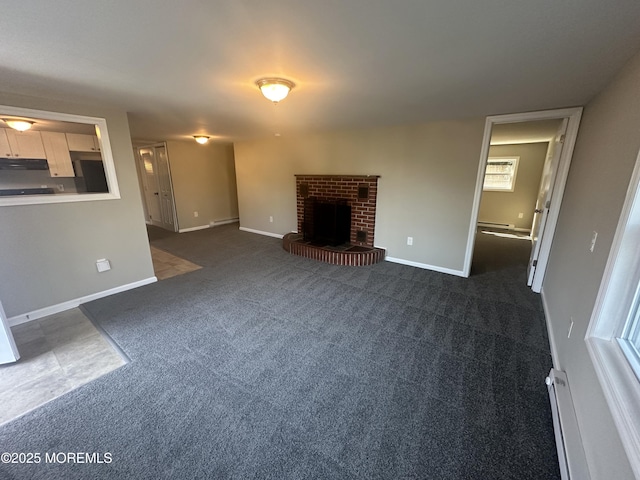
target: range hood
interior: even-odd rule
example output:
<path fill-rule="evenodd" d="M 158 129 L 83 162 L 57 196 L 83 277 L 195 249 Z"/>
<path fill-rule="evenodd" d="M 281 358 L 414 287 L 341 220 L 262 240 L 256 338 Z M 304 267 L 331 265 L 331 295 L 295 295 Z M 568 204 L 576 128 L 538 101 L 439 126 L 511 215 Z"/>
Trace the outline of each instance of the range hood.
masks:
<path fill-rule="evenodd" d="M 48 164 L 46 159 L 26 159 L 4 158 L 0 158 L 0 170 L 48 170 L 49 168 Z"/>

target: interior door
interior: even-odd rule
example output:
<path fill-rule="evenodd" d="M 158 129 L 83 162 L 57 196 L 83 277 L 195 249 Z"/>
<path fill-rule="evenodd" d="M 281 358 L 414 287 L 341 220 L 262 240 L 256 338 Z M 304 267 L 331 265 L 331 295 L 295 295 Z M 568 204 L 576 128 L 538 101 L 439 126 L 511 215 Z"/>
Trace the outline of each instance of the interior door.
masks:
<path fill-rule="evenodd" d="M 555 181 L 558 169 L 559 160 L 561 155 L 568 122 L 566 117 L 562 122 L 555 137 L 548 150 L 544 166 L 537 198 L 531 231 L 532 245 L 532 249 L 530 259 L 528 266 L 527 285 L 532 287 L 534 280 L 541 285 L 541 279 L 544 275 L 545 266 L 538 264 L 541 243 L 544 235 Z"/>
<path fill-rule="evenodd" d="M 162 227 L 162 218 L 160 204 L 160 189 L 158 184 L 156 160 L 155 155 L 155 149 L 152 147 L 139 148 L 139 155 L 141 163 L 142 179 L 145 200 L 147 204 L 147 209 L 150 222 L 154 225 Z"/>
<path fill-rule="evenodd" d="M 0 302 L 0 364 L 10 363 L 17 361 L 20 357 L 9 326 L 6 317 L 2 304 Z"/>
<path fill-rule="evenodd" d="M 170 169 L 166 146 L 163 145 L 155 147 L 155 155 L 157 170 L 157 175 L 160 197 L 160 208 L 163 227 L 169 230 L 176 231 L 175 211 Z"/>

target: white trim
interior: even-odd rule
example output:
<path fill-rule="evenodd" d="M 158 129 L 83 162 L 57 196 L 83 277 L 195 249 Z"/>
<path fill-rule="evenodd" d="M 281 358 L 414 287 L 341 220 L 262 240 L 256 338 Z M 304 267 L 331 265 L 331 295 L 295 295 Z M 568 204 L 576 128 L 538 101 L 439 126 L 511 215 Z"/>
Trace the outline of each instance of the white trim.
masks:
<path fill-rule="evenodd" d="M 464 272 L 459 270 L 455 270 L 443 267 L 436 266 L 393 257 L 386 256 L 385 260 L 390 262 L 419 268 L 438 272 L 458 276 L 465 277 Z"/>
<path fill-rule="evenodd" d="M 585 342 L 598 378 L 631 467 L 636 478 L 640 478 L 640 432 L 637 422 L 640 417 L 640 405 L 637 401 L 640 397 L 640 385 L 627 360 L 616 341 L 608 341 L 592 337 Z"/>
<path fill-rule="evenodd" d="M 549 313 L 549 309 L 546 298 L 544 288 L 541 292 L 541 297 L 545 319 L 552 360 L 553 368 L 559 371 L 559 358 L 557 346 L 557 343 L 555 339 L 554 329 L 552 327 L 551 321 L 551 317 Z"/>
<path fill-rule="evenodd" d="M 640 152 L 639 152 L 626 194 L 624 202 L 591 318 L 585 337 L 586 346 L 590 356 L 631 467 L 636 477 L 640 479 L 640 382 L 635 375 L 631 366 L 621 349 L 616 337 L 620 336 L 633 305 L 637 287 L 640 282 L 640 259 L 637 248 L 640 237 L 637 225 L 640 214 Z"/>
<path fill-rule="evenodd" d="M 136 288 L 156 282 L 158 278 L 154 276 L 148 278 L 99 292 L 81 297 L 61 303 L 9 318 L 8 322 L 10 326 L 14 326 L 28 322 L 77 307 L 82 304 L 91 301 Z"/>
<path fill-rule="evenodd" d="M 239 227 L 239 230 L 251 233 L 258 234 L 271 237 L 282 239 L 285 235 L 262 231 L 258 230 L 244 227 Z"/>
<path fill-rule="evenodd" d="M 548 217 L 548 241 L 541 244 L 541 251 L 538 261 L 539 266 L 547 261 L 551 246 L 553 230 L 557 222 L 573 150 L 582 113 L 582 107 L 492 116 L 487 117 L 485 121 L 485 127 L 476 181 L 476 187 L 470 222 L 467 244 L 463 269 L 463 276 L 468 277 L 470 273 L 472 261 L 482 189 L 484 181 L 486 163 L 489 153 L 492 128 L 494 124 L 519 123 L 538 120 L 559 119 L 565 118 L 569 119 L 557 177 Z"/>
<path fill-rule="evenodd" d="M 183 233 L 201 230 L 211 228 L 211 225 L 203 225 L 199 226 L 187 228 L 181 229 L 178 230 L 178 233 Z"/>
<path fill-rule="evenodd" d="M 233 218 L 221 220 L 215 220 L 211 222 L 210 226 L 217 226 L 239 222 L 239 217 L 235 217 Z"/>

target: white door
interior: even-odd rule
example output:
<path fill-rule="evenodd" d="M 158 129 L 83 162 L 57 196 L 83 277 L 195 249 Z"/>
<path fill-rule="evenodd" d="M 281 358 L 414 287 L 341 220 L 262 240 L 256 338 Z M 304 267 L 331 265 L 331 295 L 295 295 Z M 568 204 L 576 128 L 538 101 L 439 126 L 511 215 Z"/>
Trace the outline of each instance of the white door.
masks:
<path fill-rule="evenodd" d="M 534 213 L 533 222 L 531 230 L 532 248 L 530 259 L 528 266 L 528 278 L 527 285 L 532 287 L 534 291 L 539 292 L 541 287 L 546 265 L 540 264 L 539 266 L 540 248 L 545 231 L 550 206 L 553 193 L 553 188 L 557 174 L 559 162 L 564 143 L 565 135 L 567 129 L 568 119 L 564 118 L 554 139 L 550 144 L 544 166 Z"/>
<path fill-rule="evenodd" d="M 150 222 L 154 225 L 162 227 L 162 218 L 160 206 L 160 191 L 157 176 L 157 168 L 155 156 L 155 149 L 152 147 L 139 148 L 139 155 L 141 163 L 142 181 L 144 192 L 144 197 L 147 204 L 147 209 Z"/>
<path fill-rule="evenodd" d="M 0 364 L 10 363 L 17 361 L 20 357 L 15 343 L 9 326 L 6 317 L 2 304 L 0 302 Z"/>

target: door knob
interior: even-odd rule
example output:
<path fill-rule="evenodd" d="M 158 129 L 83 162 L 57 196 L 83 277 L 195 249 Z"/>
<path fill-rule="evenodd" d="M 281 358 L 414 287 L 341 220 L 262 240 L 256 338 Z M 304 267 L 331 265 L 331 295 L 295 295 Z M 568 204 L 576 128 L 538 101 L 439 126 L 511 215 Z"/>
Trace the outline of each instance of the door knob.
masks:
<path fill-rule="evenodd" d="M 538 213 L 539 214 L 543 213 L 543 210 L 541 209 L 536 209 L 535 208 L 534 213 Z"/>

